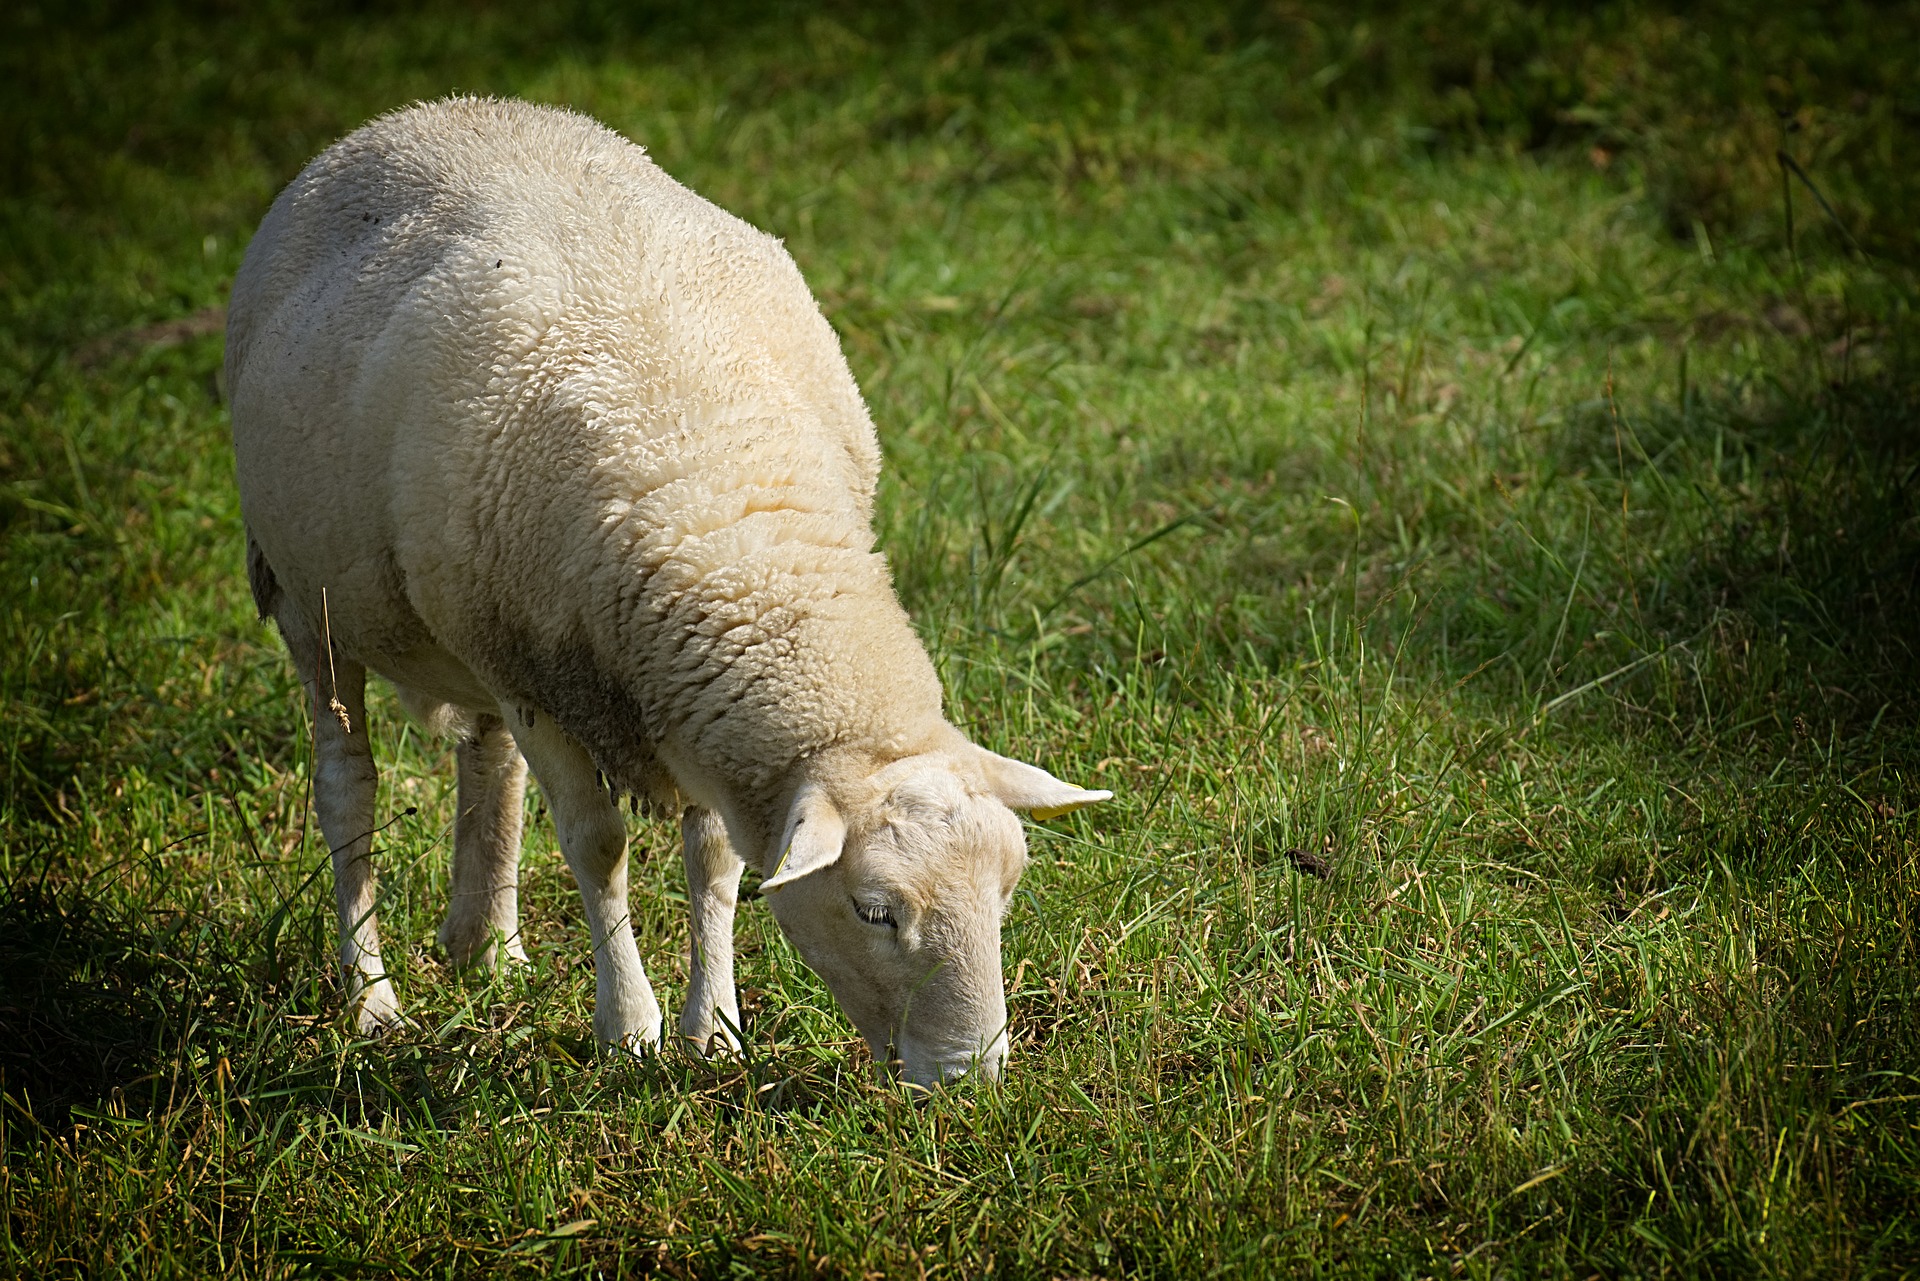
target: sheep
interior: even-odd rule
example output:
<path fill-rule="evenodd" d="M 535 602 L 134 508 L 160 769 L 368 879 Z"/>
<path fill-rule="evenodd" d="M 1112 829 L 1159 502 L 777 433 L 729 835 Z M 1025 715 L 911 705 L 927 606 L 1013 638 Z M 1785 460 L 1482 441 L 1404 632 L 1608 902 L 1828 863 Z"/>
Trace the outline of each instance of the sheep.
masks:
<path fill-rule="evenodd" d="M 665 1023 L 629 926 L 624 793 L 679 811 L 692 931 L 690 982 L 677 1031 L 697 1054 L 739 1052 L 732 938 L 740 875 L 752 859 L 778 925 L 882 1060 L 920 1086 L 1000 1069 L 1008 1047 L 999 922 L 1027 859 L 1018 809 L 1043 819 L 1111 797 L 976 746 L 944 717 L 941 686 L 874 546 L 872 514 L 880 457 L 874 426 L 832 331 L 782 244 L 675 183 L 632 143 L 584 116 L 518 101 L 455 97 L 381 116 L 322 152 L 273 202 L 236 275 L 228 318 L 227 379 L 250 584 L 261 616 L 275 620 L 312 703 L 315 807 L 333 858 L 344 986 L 360 1029 L 371 1035 L 403 1018 L 382 961 L 371 856 L 376 778 L 366 722 L 366 672 L 385 676 L 410 714 L 457 739 L 458 803 L 441 945 L 454 964 L 485 967 L 524 960 L 516 903 L 524 781 L 531 767 L 580 890 L 594 946 L 596 1038 L 641 1053 L 660 1047 Z"/>

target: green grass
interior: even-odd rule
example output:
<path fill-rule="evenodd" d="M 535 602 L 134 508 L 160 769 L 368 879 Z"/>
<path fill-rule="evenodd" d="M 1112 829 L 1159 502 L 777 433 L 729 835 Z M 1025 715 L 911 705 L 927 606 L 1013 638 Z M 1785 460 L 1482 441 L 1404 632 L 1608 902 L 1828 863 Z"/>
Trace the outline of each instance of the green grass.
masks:
<path fill-rule="evenodd" d="M 15 8 L 0 89 L 0 583 L 0 1258 L 11 1275 L 619 1273 L 884 1275 L 1910 1275 L 1920 1268 L 1920 511 L 1913 146 L 1920 21 L 1914 6 L 1557 10 L 1326 5 L 881 16 L 851 9 L 635 11 L 589 2 L 532 16 L 506 5 L 332 18 L 301 7 Z M 299 690 L 246 594 L 216 336 L 162 327 L 218 304 L 265 204 L 308 155 L 373 112 L 459 87 L 574 104 L 644 143 L 672 174 L 787 241 L 842 336 L 887 448 L 880 535 L 965 727 L 1117 800 L 1030 833 L 1034 858 L 1005 931 L 1016 1048 L 1005 1083 L 915 1103 L 887 1085 L 757 903 L 741 913 L 746 1066 L 595 1058 L 584 924 L 538 802 L 526 838 L 527 976 L 462 980 L 434 956 L 451 824 L 451 757 L 376 693 L 384 927 L 415 1030 L 370 1045 L 339 1020 L 324 852 L 311 818 Z M 635 820 L 636 929 L 670 1008 L 686 981 L 679 863 L 667 825 Z M 1776 147 L 1795 160 L 1790 235 Z"/>

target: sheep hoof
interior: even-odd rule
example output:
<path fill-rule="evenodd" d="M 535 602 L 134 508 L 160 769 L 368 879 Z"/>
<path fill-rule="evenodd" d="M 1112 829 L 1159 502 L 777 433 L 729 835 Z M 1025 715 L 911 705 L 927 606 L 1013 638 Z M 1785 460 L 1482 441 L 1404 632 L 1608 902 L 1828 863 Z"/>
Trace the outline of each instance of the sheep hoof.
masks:
<path fill-rule="evenodd" d="M 351 1001 L 357 1031 L 364 1037 L 375 1037 L 385 1035 L 407 1025 L 391 983 L 383 977 L 365 986 Z"/>
<path fill-rule="evenodd" d="M 596 1018 L 596 1032 L 601 1043 L 614 1053 L 641 1058 L 651 1057 L 660 1051 L 664 1030 L 664 1019 L 658 1014 L 657 1009 L 651 1018 L 640 1018 L 630 1030 L 611 1032 L 600 1027 Z"/>
<path fill-rule="evenodd" d="M 743 1057 L 741 1043 L 733 1027 L 722 1021 L 702 1027 L 697 1023 L 682 1023 L 679 1035 L 681 1045 L 690 1053 L 703 1060 L 711 1062 L 725 1062 L 738 1061 Z"/>
<path fill-rule="evenodd" d="M 438 931 L 437 940 L 451 965 L 458 970 L 490 971 L 499 966 L 525 965 L 528 958 L 517 930 L 510 933 L 488 919 L 458 920 L 449 915 Z"/>
<path fill-rule="evenodd" d="M 634 1031 L 615 1038 L 607 1038 L 602 1041 L 609 1052 L 617 1055 L 643 1059 L 655 1056 L 661 1048 L 661 1037 L 658 1028 L 651 1031 Z"/>

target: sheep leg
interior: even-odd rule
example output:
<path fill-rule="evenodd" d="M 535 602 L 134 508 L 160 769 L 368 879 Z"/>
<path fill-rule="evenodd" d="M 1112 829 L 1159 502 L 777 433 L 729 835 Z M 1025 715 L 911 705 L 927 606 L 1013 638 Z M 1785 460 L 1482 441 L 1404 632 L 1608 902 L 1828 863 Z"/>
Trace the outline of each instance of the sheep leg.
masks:
<path fill-rule="evenodd" d="M 594 1027 L 598 1041 L 638 1052 L 657 1050 L 662 1032 L 662 1013 L 639 956 L 630 921 L 625 827 L 612 795 L 600 780 L 591 757 L 545 714 L 515 715 L 510 720 L 513 736 L 542 790 L 553 815 L 561 849 L 579 887 L 594 946 L 596 989 Z"/>
<path fill-rule="evenodd" d="M 337 652 L 327 654 L 324 640 L 285 604 L 276 617 L 310 698 L 314 731 L 314 807 L 332 858 L 342 968 L 347 1004 L 362 1034 L 370 1035 L 401 1022 L 399 1003 L 382 961 L 376 915 L 376 889 L 371 857 L 377 780 L 365 711 L 365 667 Z"/>
<path fill-rule="evenodd" d="M 526 764 L 500 717 L 493 715 L 476 716 L 471 735 L 463 735 L 457 747 L 458 793 L 449 905 L 437 939 L 455 966 L 491 969 L 501 957 L 522 962 L 527 958 L 519 932 L 517 888 Z"/>
<path fill-rule="evenodd" d="M 680 1034 L 700 1055 L 737 1054 L 741 1048 L 737 1034 L 740 1024 L 733 970 L 735 918 L 738 886 L 745 865 L 732 849 L 718 814 L 693 806 L 683 816 L 683 856 L 688 881 L 692 940 L 691 973 L 688 995 L 679 1019 Z"/>

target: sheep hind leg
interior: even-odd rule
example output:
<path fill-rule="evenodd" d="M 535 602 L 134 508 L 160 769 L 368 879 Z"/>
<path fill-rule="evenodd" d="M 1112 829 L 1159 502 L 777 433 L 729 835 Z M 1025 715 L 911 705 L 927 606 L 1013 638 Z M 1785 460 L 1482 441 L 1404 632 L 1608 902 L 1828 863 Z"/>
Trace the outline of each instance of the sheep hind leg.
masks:
<path fill-rule="evenodd" d="M 342 654 L 326 652 L 326 642 L 283 598 L 275 616 L 311 701 L 314 736 L 314 806 L 333 864 L 340 953 L 347 1007 L 362 1034 L 370 1035 L 401 1023 L 400 1005 L 382 960 L 376 914 L 376 889 L 372 861 L 377 770 L 371 750 L 365 707 L 365 667 Z"/>
<path fill-rule="evenodd" d="M 503 957 L 521 963 L 527 959 L 518 923 L 518 867 L 521 848 L 526 763 L 500 716 L 482 713 L 473 717 L 469 732 L 462 734 L 457 747 L 458 791 L 449 903 L 437 939 L 455 966 L 491 969 Z"/>
<path fill-rule="evenodd" d="M 594 1027 L 599 1042 L 642 1053 L 658 1049 L 662 1031 L 661 1010 L 638 954 L 630 919 L 625 827 L 611 793 L 604 786 L 589 754 L 560 730 L 551 717 L 538 712 L 510 719 L 512 734 L 540 786 L 554 819 L 562 852 L 579 886 L 593 941 L 596 984 Z"/>
<path fill-rule="evenodd" d="M 734 931 L 738 884 L 745 865 L 729 844 L 723 823 L 716 813 L 693 806 L 683 816 L 683 855 L 688 882 L 692 940 L 690 984 L 679 1020 L 679 1033 L 693 1051 L 703 1056 L 738 1055 L 740 1020 L 734 977 Z"/>

